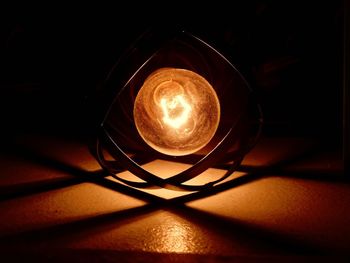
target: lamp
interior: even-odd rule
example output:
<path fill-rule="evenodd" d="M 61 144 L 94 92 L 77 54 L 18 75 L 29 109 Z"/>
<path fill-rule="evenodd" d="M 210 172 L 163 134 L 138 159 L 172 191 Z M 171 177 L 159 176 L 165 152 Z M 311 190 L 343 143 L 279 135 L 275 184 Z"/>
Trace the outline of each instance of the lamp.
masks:
<path fill-rule="evenodd" d="M 174 156 L 178 156 L 187 155 L 196 152 L 208 144 L 216 132 L 220 118 L 220 109 L 219 100 L 215 91 L 209 83 L 202 77 L 195 72 L 183 69 L 167 68 L 163 68 L 155 71 L 148 77 L 136 96 L 134 107 L 134 118 L 135 124 L 140 135 L 149 146 L 162 153 Z"/>
<path fill-rule="evenodd" d="M 100 164 L 110 175 L 129 186 L 139 188 L 163 188 L 175 190 L 197 191 L 210 188 L 231 175 L 238 167 L 246 154 L 255 144 L 261 131 L 262 123 L 262 112 L 259 104 L 254 100 L 252 91 L 247 82 L 239 72 L 225 57 L 203 40 L 183 30 L 172 30 L 162 31 L 153 29 L 144 33 L 117 62 L 96 94 L 92 113 L 96 124 L 92 152 Z M 192 167 L 166 178 L 162 178 L 143 167 L 142 163 L 157 159 L 170 160 L 178 162 L 192 163 Z M 200 185 L 188 183 L 188 181 L 198 176 L 211 167 L 222 165 L 226 171 L 221 177 L 210 180 Z M 133 180 L 119 175 L 124 169 L 129 171 L 139 179 Z"/>

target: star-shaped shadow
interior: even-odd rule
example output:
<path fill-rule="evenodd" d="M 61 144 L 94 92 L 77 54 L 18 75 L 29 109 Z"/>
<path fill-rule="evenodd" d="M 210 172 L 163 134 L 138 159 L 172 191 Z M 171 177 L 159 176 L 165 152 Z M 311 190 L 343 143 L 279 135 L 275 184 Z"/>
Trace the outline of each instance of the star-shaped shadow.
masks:
<path fill-rule="evenodd" d="M 321 170 L 307 171 L 300 170 L 289 174 L 285 167 L 308 157 L 319 151 L 318 146 L 304 149 L 272 164 L 264 166 L 242 166 L 238 168 L 247 174 L 215 186 L 205 191 L 195 192 L 171 199 L 165 199 L 124 185 L 108 178 L 106 173 L 102 170 L 93 172 L 86 171 L 63 162 L 36 152 L 29 148 L 17 145 L 11 147 L 11 153 L 24 157 L 28 160 L 69 174 L 72 177 L 46 180 L 38 182 L 17 185 L 0 191 L 0 202 L 7 200 L 48 191 L 86 182 L 90 182 L 146 202 L 144 206 L 97 215 L 60 224 L 22 232 L 12 235 L 4 235 L 0 237 L 0 244 L 14 245 L 19 242 L 28 243 L 45 243 L 48 236 L 52 240 L 65 238 L 66 235 L 82 238 L 86 235 L 91 235 L 95 232 L 106 231 L 111 228 L 115 228 L 127 221 L 134 220 L 136 221 L 159 210 L 168 211 L 201 227 L 210 228 L 220 232 L 225 236 L 232 236 L 240 242 L 252 242 L 266 250 L 276 251 L 276 248 L 287 253 L 321 253 L 323 249 L 288 236 L 244 222 L 203 211 L 187 206 L 186 203 L 216 194 L 241 185 L 255 181 L 273 174 L 279 174 L 283 171 L 283 175 L 324 180 L 334 180 L 334 172 L 326 173 Z"/>

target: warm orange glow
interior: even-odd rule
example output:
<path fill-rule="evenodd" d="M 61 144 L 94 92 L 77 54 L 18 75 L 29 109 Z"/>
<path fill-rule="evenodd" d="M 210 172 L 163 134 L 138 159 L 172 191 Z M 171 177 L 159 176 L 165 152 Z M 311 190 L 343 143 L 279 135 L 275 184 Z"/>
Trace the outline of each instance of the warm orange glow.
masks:
<path fill-rule="evenodd" d="M 158 151 L 164 154 L 177 156 L 190 154 L 195 152 L 207 145 L 214 135 L 217 129 L 220 118 L 220 107 L 218 98 L 213 88 L 208 81 L 198 74 L 189 70 L 173 68 L 162 68 L 152 73 L 145 81 L 136 98 L 134 108 L 134 116 L 135 124 L 140 135 L 149 146 Z"/>
<path fill-rule="evenodd" d="M 171 126 L 172 127 L 177 129 L 183 125 L 188 121 L 190 112 L 191 112 L 191 107 L 186 101 L 183 97 L 182 95 L 177 95 L 169 101 L 168 101 L 164 98 L 161 99 L 161 107 L 164 115 L 163 120 L 164 123 Z M 177 112 L 180 111 L 180 116 L 172 117 L 173 114 L 170 112 Z"/>
<path fill-rule="evenodd" d="M 189 224 L 186 220 L 175 214 L 169 213 L 165 213 L 163 220 L 159 226 L 154 229 L 153 233 L 157 234 L 157 238 L 151 241 L 153 242 L 157 252 L 161 252 L 163 251 L 175 253 L 186 253 L 193 252 L 196 248 L 193 240 L 194 230 L 189 227 Z"/>

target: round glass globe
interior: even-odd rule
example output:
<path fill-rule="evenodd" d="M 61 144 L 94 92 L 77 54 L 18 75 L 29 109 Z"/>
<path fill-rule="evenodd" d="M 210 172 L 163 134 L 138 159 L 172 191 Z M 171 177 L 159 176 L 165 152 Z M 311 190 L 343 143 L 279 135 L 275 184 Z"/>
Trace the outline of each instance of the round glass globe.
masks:
<path fill-rule="evenodd" d="M 219 100 L 215 91 L 207 80 L 195 72 L 188 70 L 176 68 L 161 68 L 150 74 L 137 94 L 134 105 L 134 119 L 136 127 L 140 135 L 148 145 L 159 152 L 167 155 L 178 156 L 192 154 L 207 145 L 214 135 L 218 127 L 220 119 L 220 107 Z"/>

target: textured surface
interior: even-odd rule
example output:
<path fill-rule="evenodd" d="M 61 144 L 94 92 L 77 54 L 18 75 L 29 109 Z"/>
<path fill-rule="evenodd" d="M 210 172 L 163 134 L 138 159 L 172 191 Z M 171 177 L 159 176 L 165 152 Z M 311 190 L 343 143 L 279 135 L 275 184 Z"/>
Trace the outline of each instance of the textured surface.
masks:
<path fill-rule="evenodd" d="M 120 261 L 132 262 L 156 260 L 162 262 L 200 262 L 253 261 L 262 258 L 279 261 L 283 259 L 288 261 L 316 259 L 335 259 L 344 259 L 350 248 L 350 185 L 341 179 L 339 160 L 330 152 L 322 154 L 315 150 L 310 142 L 296 139 L 265 140 L 247 157 L 238 178 L 237 183 L 225 185 L 214 196 L 191 195 L 172 203 L 151 203 L 148 194 L 159 194 L 155 192 L 133 192 L 109 178 L 105 178 L 94 172 L 98 167 L 83 145 L 49 138 L 33 144 L 33 140 L 22 142 L 20 147 L 14 147 L 9 153 L 4 149 L 1 159 L 0 242 L 1 252 L 7 261 L 28 259 L 61 261 L 69 259 L 80 261 Z M 173 164 L 161 161 L 149 164 L 149 169 L 158 168 L 162 171 L 181 168 L 182 164 Z M 159 196 L 167 199 L 176 197 L 176 192 L 171 194 L 163 192 Z M 216 169 L 208 172 L 207 177 L 220 171 Z M 250 173 L 253 168 L 261 173 Z"/>

